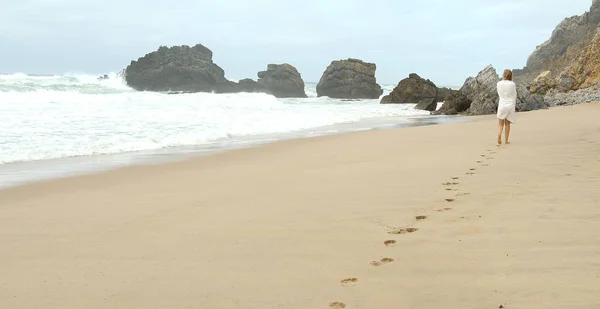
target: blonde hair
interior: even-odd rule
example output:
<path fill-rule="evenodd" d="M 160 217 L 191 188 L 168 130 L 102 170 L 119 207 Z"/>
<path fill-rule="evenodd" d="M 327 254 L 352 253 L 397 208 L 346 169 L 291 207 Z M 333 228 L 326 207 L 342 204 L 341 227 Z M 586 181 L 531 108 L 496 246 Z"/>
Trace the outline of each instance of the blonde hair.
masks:
<path fill-rule="evenodd" d="M 506 80 L 512 81 L 513 77 L 513 74 L 511 70 L 507 69 L 505 69 L 503 73 L 503 79 Z"/>

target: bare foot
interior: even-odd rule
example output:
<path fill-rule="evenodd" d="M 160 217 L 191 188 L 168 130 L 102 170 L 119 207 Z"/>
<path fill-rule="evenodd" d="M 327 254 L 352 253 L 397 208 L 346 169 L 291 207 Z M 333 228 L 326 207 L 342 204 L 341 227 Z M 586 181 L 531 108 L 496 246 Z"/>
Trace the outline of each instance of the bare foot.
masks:
<path fill-rule="evenodd" d="M 501 145 L 502 144 L 502 140 L 500 135 L 499 134 L 497 141 L 498 145 Z"/>
<path fill-rule="evenodd" d="M 511 143 L 507 140 L 506 142 L 505 140 L 505 144 L 507 144 L 507 145 Z"/>

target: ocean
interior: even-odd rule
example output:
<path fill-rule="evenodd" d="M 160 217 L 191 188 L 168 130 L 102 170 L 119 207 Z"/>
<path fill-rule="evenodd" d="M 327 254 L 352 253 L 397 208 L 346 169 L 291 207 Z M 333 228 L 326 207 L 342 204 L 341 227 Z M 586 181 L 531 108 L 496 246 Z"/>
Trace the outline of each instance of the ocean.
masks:
<path fill-rule="evenodd" d="M 270 95 L 254 93 L 220 94 L 205 93 L 183 94 L 171 94 L 135 91 L 130 88 L 114 73 L 109 74 L 110 79 L 99 81 L 96 75 L 84 75 L 68 74 L 56 76 L 29 75 L 18 73 L 0 76 L 0 187 L 15 185 L 34 180 L 40 180 L 135 164 L 156 162 L 285 139 L 299 138 L 356 131 L 459 121 L 461 117 L 429 116 L 429 112 L 414 110 L 414 104 L 382 105 L 376 100 L 347 101 L 316 96 L 316 83 L 306 83 L 307 99 L 278 99 Z M 385 96 L 396 85 L 382 85 Z"/>

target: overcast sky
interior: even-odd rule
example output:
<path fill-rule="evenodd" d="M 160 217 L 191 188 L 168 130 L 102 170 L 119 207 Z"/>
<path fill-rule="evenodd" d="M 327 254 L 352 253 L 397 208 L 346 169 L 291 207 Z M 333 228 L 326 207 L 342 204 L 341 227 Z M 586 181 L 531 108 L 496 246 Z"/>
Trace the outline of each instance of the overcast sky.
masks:
<path fill-rule="evenodd" d="M 592 0 L 314 0 L 293 1 L 289 0 L 107 0 L 97 1 L 75 0 L 0 0 L 0 72 L 9 73 L 17 72 L 47 74 L 58 74 L 68 72 L 83 72 L 96 74 L 119 71 L 131 61 L 162 46 L 202 43 L 214 52 L 213 60 L 224 69 L 227 77 L 233 79 L 252 78 L 269 63 L 289 63 L 297 67 L 305 81 L 317 81 L 330 61 L 351 57 L 377 63 L 377 82 L 393 85 L 413 71 L 439 85 L 461 85 L 467 76 L 474 75 L 488 63 L 499 69 L 523 67 L 529 54 L 550 35 L 555 26 L 565 17 L 584 13 L 591 6 Z"/>

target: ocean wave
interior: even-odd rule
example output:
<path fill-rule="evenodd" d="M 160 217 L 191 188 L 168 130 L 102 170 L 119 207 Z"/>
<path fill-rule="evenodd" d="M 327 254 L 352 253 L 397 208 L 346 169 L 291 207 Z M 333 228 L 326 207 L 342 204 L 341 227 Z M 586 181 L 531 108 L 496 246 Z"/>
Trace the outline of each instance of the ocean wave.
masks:
<path fill-rule="evenodd" d="M 259 93 L 238 93 L 228 94 L 194 93 L 172 95 L 164 93 L 134 91 L 125 85 L 117 73 L 111 73 L 108 80 L 97 80 L 98 75 L 67 74 L 58 76 L 35 76 L 19 73 L 0 76 L 0 113 L 4 116 L 0 126 L 0 163 L 6 163 L 66 157 L 150 150 L 172 147 L 191 146 L 225 142 L 244 143 L 265 135 L 273 136 L 294 132 L 310 131 L 329 126 L 328 130 L 336 131 L 335 125 L 358 123 L 365 120 L 382 119 L 388 117 L 406 117 L 429 114 L 412 109 L 414 105 L 381 105 L 378 100 L 346 101 L 316 96 L 316 83 L 306 83 L 308 98 L 278 99 L 270 95 Z"/>

